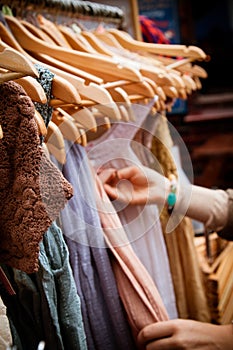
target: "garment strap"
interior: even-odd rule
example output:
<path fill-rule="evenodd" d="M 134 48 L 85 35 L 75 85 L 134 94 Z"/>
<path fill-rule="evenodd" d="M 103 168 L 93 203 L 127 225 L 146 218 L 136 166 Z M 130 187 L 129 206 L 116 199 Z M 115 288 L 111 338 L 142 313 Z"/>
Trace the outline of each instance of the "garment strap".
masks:
<path fill-rule="evenodd" d="M 16 293 L 13 288 L 8 278 L 2 268 L 1 266 L 0 269 L 0 283 L 2 283 L 2 284 L 7 292 L 8 292 L 9 295 L 15 295 Z"/>

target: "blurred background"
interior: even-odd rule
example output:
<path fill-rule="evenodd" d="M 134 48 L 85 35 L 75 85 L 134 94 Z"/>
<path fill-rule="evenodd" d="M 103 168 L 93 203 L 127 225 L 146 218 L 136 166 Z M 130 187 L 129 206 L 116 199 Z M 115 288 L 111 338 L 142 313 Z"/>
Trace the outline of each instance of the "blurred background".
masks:
<path fill-rule="evenodd" d="M 168 118 L 178 131 L 185 143 L 191 156 L 194 173 L 194 183 L 212 188 L 224 188 L 233 187 L 233 178 L 232 174 L 233 166 L 233 47 L 233 0 L 214 0 L 210 1 L 192 0 L 118 0 L 117 6 L 123 9 L 126 19 L 125 28 L 134 38 L 146 41 L 150 39 L 142 36 L 142 16 L 152 20 L 168 42 L 173 43 L 199 46 L 208 56 L 207 62 L 198 62 L 208 73 L 207 79 L 201 79 L 202 89 L 192 93 L 187 102 L 178 100 Z M 101 0 L 101 4 L 117 5 L 114 0 Z M 187 170 L 185 156 L 181 154 L 183 168 Z M 154 42 L 162 38 L 154 36 Z"/>
<path fill-rule="evenodd" d="M 193 165 L 195 184 L 216 188 L 224 188 L 233 187 L 233 178 L 232 174 L 233 166 L 233 51 L 233 1 L 229 0 L 202 1 L 198 0 L 160 0 L 150 1 L 138 0 L 138 6 L 139 16 L 145 16 L 152 19 L 170 42 L 197 46 L 203 49 L 208 56 L 207 61 L 198 63 L 207 71 L 208 75 L 207 79 L 202 79 L 202 89 L 190 96 L 187 102 L 178 101 L 172 111 L 168 116 L 169 120 L 176 128 L 183 139 L 190 153 Z M 186 167 L 184 156 L 182 160 L 184 171 Z"/>

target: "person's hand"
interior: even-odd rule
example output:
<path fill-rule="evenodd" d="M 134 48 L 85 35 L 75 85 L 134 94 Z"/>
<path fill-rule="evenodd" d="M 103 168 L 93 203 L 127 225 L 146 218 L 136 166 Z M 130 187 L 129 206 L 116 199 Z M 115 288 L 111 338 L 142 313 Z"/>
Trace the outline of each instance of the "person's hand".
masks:
<path fill-rule="evenodd" d="M 117 200 L 121 201 L 125 203 L 134 204 L 147 204 L 149 203 L 164 204 L 166 198 L 169 191 L 170 184 L 169 180 L 157 172 L 151 169 L 144 167 L 131 166 L 124 168 L 118 170 L 110 168 L 102 170 L 99 174 L 100 178 L 104 185 L 105 190 L 110 198 L 113 200 Z"/>
<path fill-rule="evenodd" d="M 233 325 L 216 325 L 190 320 L 176 319 L 178 320 L 172 320 L 155 323 L 147 326 L 142 329 L 138 336 L 138 341 L 140 345 L 145 347 L 148 350 L 178 350 L 182 349 L 193 350 L 233 350 Z"/>

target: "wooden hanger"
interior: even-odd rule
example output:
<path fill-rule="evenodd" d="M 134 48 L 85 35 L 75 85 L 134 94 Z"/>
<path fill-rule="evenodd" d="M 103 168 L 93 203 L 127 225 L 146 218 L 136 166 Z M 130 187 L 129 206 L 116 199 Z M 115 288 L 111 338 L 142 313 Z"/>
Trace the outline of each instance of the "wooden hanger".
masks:
<path fill-rule="evenodd" d="M 66 156 L 65 147 L 63 136 L 58 126 L 52 121 L 50 121 L 48 125 L 47 134 L 44 141 L 49 151 L 61 164 L 65 164 L 66 160 Z"/>
<path fill-rule="evenodd" d="M 142 62 L 138 62 L 138 68 L 143 76 L 147 77 L 154 81 L 160 85 L 167 85 L 171 82 L 169 76 L 165 70 L 161 68 L 157 67 L 154 66 L 153 68 L 148 65 L 149 64 L 145 65 L 143 60 L 140 61 Z M 118 54 L 117 54 L 106 48 L 104 46 L 95 34 L 91 32 L 82 31 L 81 33 L 84 37 L 88 39 L 91 45 L 100 53 L 106 55 L 110 57 L 115 58 L 115 60 L 119 59 L 119 62 L 123 62 L 126 66 L 128 62 L 128 65 L 132 64 L 132 60 L 128 59 L 124 57 L 120 56 L 120 51 L 122 51 L 122 49 L 121 48 Z"/>
<path fill-rule="evenodd" d="M 199 90 L 203 87 L 202 86 L 201 82 L 198 76 L 194 76 L 193 78 L 196 84 L 197 89 Z"/>
<path fill-rule="evenodd" d="M 140 51 L 153 53 L 159 55 L 165 55 L 173 57 L 177 56 L 184 57 L 192 57 L 196 59 L 204 60 L 207 57 L 203 50 L 198 47 L 194 46 L 190 46 L 171 44 L 157 44 L 142 42 L 138 41 L 134 39 L 127 33 L 116 29 L 111 28 L 107 30 L 118 40 L 121 45 L 129 50 L 136 51 Z"/>
<path fill-rule="evenodd" d="M 187 74 L 183 74 L 182 77 L 184 82 L 186 86 L 189 90 L 194 91 L 197 89 L 195 81 Z"/>
<path fill-rule="evenodd" d="M 117 48 L 121 50 L 122 48 L 123 50 L 125 49 L 114 36 L 109 31 L 105 30 L 104 32 L 100 32 L 97 30 L 94 31 L 95 36 L 108 46 L 111 48 L 112 47 L 113 47 Z"/>
<path fill-rule="evenodd" d="M 97 52 L 101 54 L 103 54 L 107 56 L 112 57 L 113 53 L 107 48 L 105 47 L 94 33 L 86 31 L 81 31 L 80 35 L 84 37 L 93 48 Z"/>
<path fill-rule="evenodd" d="M 81 103 L 83 106 L 83 98 L 87 98 L 96 103 L 101 104 L 106 107 L 106 112 L 109 116 L 111 118 L 115 120 L 119 120 L 119 114 L 116 107 L 114 106 L 114 102 L 109 93 L 105 87 L 92 82 L 88 83 L 83 79 L 74 75 L 75 73 L 79 74 L 79 70 L 76 72 L 77 68 L 64 64 L 53 58 L 47 57 L 49 56 L 39 54 L 35 56 L 43 60 L 44 65 L 50 68 L 53 72 L 58 74 L 69 80 L 77 90 L 82 97 L 82 101 Z M 58 67 L 63 68 L 67 70 L 65 72 L 58 68 L 49 66 L 48 64 L 44 62 L 48 62 L 57 66 Z M 88 74 L 88 79 L 92 79 L 92 75 Z M 104 81 L 98 78 L 99 83 Z M 73 73 L 66 72 L 68 71 Z"/>
<path fill-rule="evenodd" d="M 43 149 L 48 159 L 50 159 L 50 155 L 47 145 L 46 146 L 45 142 L 42 142 L 41 146 Z"/>
<path fill-rule="evenodd" d="M 173 84 L 177 89 L 184 88 L 185 86 L 185 85 L 181 76 L 181 74 L 173 69 L 169 70 L 168 71 L 169 75 L 174 82 L 174 84 Z"/>
<path fill-rule="evenodd" d="M 140 83 L 134 84 L 134 94 L 141 94 L 147 97 L 153 97 L 153 93 L 147 83 L 144 82 Z M 51 64 L 51 63 L 55 65 L 56 67 L 60 67 L 61 66 L 61 62 L 57 60 L 46 55 L 42 55 L 40 54 L 35 56 L 40 60 L 44 60 L 44 62 Z M 81 72 L 78 69 L 65 64 L 66 63 L 62 63 L 62 67 L 69 72 L 75 73 L 80 75 L 80 73 L 87 79 L 86 72 Z M 80 94 L 84 93 L 84 97 L 85 97 L 96 96 L 96 91 L 94 93 L 94 91 L 89 94 L 85 96 L 85 91 L 83 92 L 84 83 L 81 88 L 76 84 L 76 86 Z M 101 83 L 101 81 L 96 80 L 96 76 L 91 75 L 87 78 L 93 81 L 94 80 L 94 78 L 97 83 Z M 98 102 L 103 104 L 112 102 L 109 99 L 107 102 L 105 98 L 105 101 L 98 99 L 97 103 Z M 62 27 L 62 32 L 67 31 L 70 29 L 63 26 Z M 129 82 L 124 81 L 124 84 L 131 84 L 133 83 Z M 112 77 L 107 77 L 105 72 L 105 78 L 112 79 Z M 122 85 L 122 81 L 119 81 L 119 85 Z M 98 88 L 96 85 L 94 90 L 98 90 L 95 88 Z M 85 88 L 87 91 L 87 88 L 85 84 Z M 100 92 L 97 92 L 98 96 Z M 127 90 L 127 87 L 124 89 Z M 104 87 L 104 85 L 101 86 Z M 59 28 L 61 27 L 60 25 Z M 106 95 L 106 90 L 105 93 Z M 112 118 L 115 119 L 117 118 Z"/>
<path fill-rule="evenodd" d="M 28 76 L 29 77 L 18 78 L 20 79 L 15 79 L 14 81 L 21 85 L 30 98 L 35 102 L 46 103 L 47 101 L 47 99 L 44 91 L 42 87 L 38 81 L 33 78 Z"/>
<path fill-rule="evenodd" d="M 97 128 L 97 125 L 95 117 L 94 117 L 92 112 L 91 109 L 87 108 L 80 108 L 80 109 L 70 115 L 74 118 L 74 120 L 82 125 L 82 128 L 96 132 Z M 89 115 L 89 119 L 86 118 L 86 114 L 88 113 Z"/>
<path fill-rule="evenodd" d="M 109 90 L 115 102 L 116 102 L 121 114 L 121 120 L 124 121 L 135 120 L 131 118 L 134 116 L 133 115 L 131 102 L 129 97 L 125 90 L 120 87 L 117 87 L 110 90 Z"/>
<path fill-rule="evenodd" d="M 0 83 L 2 83 L 12 80 L 20 78 L 25 76 L 25 74 L 23 73 L 11 72 L 7 71 L 4 69 L 0 69 Z"/>
<path fill-rule="evenodd" d="M 69 28 L 63 25 L 58 25 L 58 28 L 60 31 L 64 36 L 70 45 L 74 50 L 82 51 L 83 52 L 92 53 L 96 54 L 97 52 L 88 42 L 86 39 L 75 33 Z"/>
<path fill-rule="evenodd" d="M 137 55 L 134 53 L 137 57 L 137 61 L 139 65 L 140 72 L 144 77 L 149 79 L 155 82 L 159 85 L 170 85 L 174 86 L 178 89 L 180 88 L 184 88 L 183 80 L 179 77 L 179 73 L 174 70 L 172 72 L 172 68 L 167 69 L 167 67 L 163 66 L 162 63 L 156 65 L 153 59 L 149 60 L 142 56 Z M 97 49 L 101 52 L 106 54 L 117 59 L 118 56 L 121 55 L 121 51 L 126 49 L 119 49 L 119 55 L 115 51 L 111 53 L 111 50 L 105 48 L 104 46 L 95 34 L 87 32 L 82 32 L 83 35 L 88 38 L 91 44 Z M 124 58 L 119 58 L 124 60 L 130 64 L 130 61 Z M 112 40 L 110 37 L 110 41 Z"/>
<path fill-rule="evenodd" d="M 81 95 L 85 97 L 89 98 L 98 103 L 102 104 L 106 110 L 106 114 L 111 118 L 115 120 L 119 120 L 119 113 L 117 109 L 114 105 L 114 101 L 112 100 L 111 96 L 105 88 L 96 84 L 91 82 L 87 86 L 87 80 L 94 81 L 99 84 L 103 82 L 103 80 L 95 76 L 71 66 L 64 63 L 46 55 L 34 55 L 34 56 L 45 62 L 47 67 L 56 74 L 62 76 L 70 81 Z M 41 30 L 38 30 L 38 28 L 33 28 L 33 30 L 37 35 L 39 37 L 43 38 L 43 35 L 41 35 Z M 72 74 L 65 72 L 58 68 L 54 68 L 58 67 L 62 68 L 67 71 L 72 73 Z M 86 80 L 78 77 L 75 75 L 80 75 L 84 76 Z M 50 102 L 55 106 L 58 102 Z M 55 67 L 53 67 L 47 65 L 48 64 L 53 64 Z M 33 26 L 29 25 L 31 31 Z M 88 120 L 88 112 L 86 117 Z M 21 23 L 25 23 L 22 20 Z M 144 92 L 146 89 L 144 87 Z"/>
<path fill-rule="evenodd" d="M 39 39 L 30 33 L 16 18 L 8 16 L 4 16 L 13 33 L 19 43 L 22 47 L 30 52 L 40 52 L 49 55 L 58 59 L 64 62 L 72 65 L 79 68 L 87 70 L 87 72 L 94 70 L 101 73 L 107 72 L 112 75 L 120 79 L 122 78 L 134 81 L 141 81 L 141 76 L 137 70 L 127 67 L 122 67 L 106 57 L 100 57 L 96 55 L 85 53 L 80 52 L 66 48 L 58 47 L 60 46 L 51 45 Z M 94 66 L 96 68 L 88 69 Z"/>
<path fill-rule="evenodd" d="M 12 72 L 7 72 L 10 74 L 3 73 L 4 79 L 0 77 L 0 81 L 15 80 L 16 83 L 20 84 L 31 99 L 36 102 L 45 103 L 47 99 L 43 89 L 39 83 L 33 78 L 39 76 L 37 71 L 30 61 L 26 59 L 23 55 L 19 53 L 15 50 L 4 46 L 1 41 L 0 46 L 3 50 L 0 54 L 0 64 L 6 68 L 14 71 Z M 38 128 L 39 135 L 46 136 L 47 130 L 44 121 L 42 117 L 36 109 L 34 115 Z M 19 74 L 14 70 L 22 71 Z M 16 79 L 16 75 L 17 75 L 22 77 Z M 4 62 L 1 61 L 4 57 Z M 13 76 L 15 72 L 17 74 Z"/>
<path fill-rule="evenodd" d="M 85 146 L 83 147 L 87 146 L 87 136 L 85 130 L 81 128 L 79 128 L 79 130 L 81 135 L 82 143 L 81 141 L 82 146 Z M 78 127 L 78 124 L 77 125 Z"/>
<path fill-rule="evenodd" d="M 127 122 L 131 119 L 130 118 L 127 108 L 126 109 L 125 105 L 122 104 L 118 104 L 118 107 L 121 114 L 121 120 Z"/>
<path fill-rule="evenodd" d="M 76 105 L 80 105 L 81 103 L 81 98 L 78 92 L 70 82 L 63 78 L 58 75 L 55 75 L 52 86 L 52 95 L 58 98 L 59 99 L 64 100 L 65 98 L 65 102 L 69 103 L 73 103 Z M 0 23 L 0 35 L 2 39 L 1 45 L 6 48 L 10 46 L 12 47 L 24 56 L 30 61 L 33 62 L 30 64 L 36 63 L 42 65 L 43 65 L 41 62 L 34 59 L 30 55 L 25 52 L 16 40 L 1 22 Z M 36 68 L 33 65 L 34 69 Z M 36 69 L 37 75 L 38 73 Z"/>
<path fill-rule="evenodd" d="M 163 86 L 162 89 L 164 91 L 165 95 L 171 98 L 177 98 L 179 94 L 178 93 L 177 89 L 175 87 L 171 86 Z"/>
<path fill-rule="evenodd" d="M 53 79 L 52 86 L 52 95 L 53 95 L 58 98 L 62 98 L 62 101 L 73 104 L 78 106 L 82 104 L 82 100 L 81 97 L 78 92 L 75 88 L 70 81 L 68 81 L 62 77 L 58 75 L 55 75 Z"/>
<path fill-rule="evenodd" d="M 85 79 L 86 84 L 90 84 L 88 83 L 93 82 L 99 84 L 103 83 L 103 79 L 93 74 L 87 72 L 83 70 L 61 61 L 53 57 L 40 53 L 33 52 L 32 55 L 40 61 L 44 62 L 47 65 L 49 65 L 74 75 L 83 79 Z"/>
<path fill-rule="evenodd" d="M 186 100 L 188 96 L 187 97 L 186 89 L 184 88 L 180 88 L 178 91 L 178 97 L 182 99 Z"/>
<path fill-rule="evenodd" d="M 87 130 L 83 129 L 82 125 L 79 123 L 75 121 L 74 120 L 74 124 L 75 126 L 78 130 L 80 134 L 80 137 L 79 142 L 82 146 L 86 146 L 87 144 Z"/>
<path fill-rule="evenodd" d="M 24 20 L 20 20 L 20 23 L 26 28 L 34 35 L 39 38 L 51 44 L 55 44 L 55 41 L 41 29 L 35 26 L 29 22 L 28 22 Z"/>
<path fill-rule="evenodd" d="M 81 143 L 81 135 L 77 127 L 75 126 L 73 118 L 60 108 L 53 111 L 52 120 L 59 128 L 64 138 L 75 143 Z"/>
<path fill-rule="evenodd" d="M 71 47 L 66 39 L 53 22 L 47 19 L 43 16 L 39 14 L 38 16 L 37 14 L 37 20 L 40 27 L 56 44 L 61 46 L 64 47 L 71 48 Z"/>
<path fill-rule="evenodd" d="M 38 132 L 40 136 L 46 137 L 47 133 L 47 129 L 43 119 L 40 113 L 35 109 L 34 117 L 38 128 Z"/>
<path fill-rule="evenodd" d="M 196 58 L 192 57 L 189 57 L 185 59 L 181 60 L 166 57 L 158 56 L 151 53 L 149 57 L 137 56 L 140 60 L 147 60 L 149 65 L 154 65 L 158 68 L 159 67 L 164 69 L 165 68 L 175 83 L 175 86 L 178 90 L 179 88 L 183 89 L 182 85 L 182 80 L 172 74 L 171 73 L 173 68 L 173 73 L 178 73 L 178 70 L 182 72 L 189 72 L 192 74 L 196 74 L 201 77 L 205 78 L 207 76 L 205 71 L 200 68 L 200 70 L 197 68 L 200 66 L 192 66 L 191 64 L 187 65 L 187 63 L 191 62 Z M 116 39 L 113 35 L 106 31 L 102 33 L 95 32 L 95 35 L 105 42 L 105 43 L 111 47 L 113 46 L 121 50 L 126 50 L 126 48 L 121 45 Z M 167 65 L 165 67 L 163 63 Z M 174 68 L 178 69 L 175 71 Z M 130 37 L 127 35 L 128 39 Z"/>
<path fill-rule="evenodd" d="M 87 144 L 87 134 L 86 136 L 87 131 L 80 122 L 77 121 L 65 111 L 63 109 L 59 108 L 57 110 L 59 111 L 60 115 L 61 115 L 71 122 L 72 122 L 73 126 L 74 127 L 76 128 L 79 135 L 79 138 L 77 138 L 76 143 L 78 143 L 82 145 L 82 146 L 86 146 Z M 91 130 L 90 128 L 89 131 L 93 132 L 92 128 Z M 70 135 L 69 137 L 71 137 Z"/>
<path fill-rule="evenodd" d="M 187 64 L 186 62 L 185 64 L 185 59 L 181 60 L 168 57 L 152 55 L 152 58 L 156 57 L 156 60 L 161 62 L 162 63 L 167 67 L 173 67 L 171 66 L 175 64 L 175 68 L 177 72 L 178 71 L 182 73 L 189 73 L 195 75 L 196 75 L 201 78 L 207 78 L 207 72 L 201 67 L 195 64 L 193 64 L 191 63 L 194 59 L 192 58 L 186 59 Z M 190 60 L 190 63 L 188 63 L 189 62 Z M 179 65 L 178 63 L 179 61 Z"/>
<path fill-rule="evenodd" d="M 12 72 L 23 73 L 25 77 L 26 76 L 29 76 L 38 77 L 38 73 L 36 69 L 32 63 L 23 55 L 15 50 L 9 47 L 6 47 L 0 40 L 0 67 L 11 71 Z"/>
<path fill-rule="evenodd" d="M 126 93 L 128 94 L 130 100 L 130 95 L 135 93 L 142 96 L 143 99 L 143 97 L 150 98 L 154 97 L 155 93 L 153 89 L 147 81 L 146 78 L 143 78 L 143 81 L 138 83 L 133 83 L 129 81 L 124 80 L 120 80 L 113 82 L 109 82 L 105 84 L 101 85 L 105 88 L 109 91 L 109 90 L 114 89 L 118 87 L 123 88 Z"/>
<path fill-rule="evenodd" d="M 101 111 L 94 108 L 93 110 L 93 114 L 95 117 L 97 121 L 97 132 L 95 133 L 87 133 L 89 138 L 92 139 L 99 138 L 97 137 L 101 134 L 101 130 L 99 129 L 104 129 L 105 131 L 110 129 L 111 128 L 111 124 L 110 119 L 101 112 Z M 90 135 L 92 135 L 92 137 L 90 138 Z"/>

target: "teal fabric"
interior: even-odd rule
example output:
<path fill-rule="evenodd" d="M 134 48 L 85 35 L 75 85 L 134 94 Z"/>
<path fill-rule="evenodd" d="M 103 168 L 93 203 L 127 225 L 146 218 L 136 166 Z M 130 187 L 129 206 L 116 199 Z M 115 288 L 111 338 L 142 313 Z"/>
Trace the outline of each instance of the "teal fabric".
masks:
<path fill-rule="evenodd" d="M 32 350 L 37 349 L 38 343 L 43 339 L 46 344 L 46 350 L 61 350 L 65 349 L 74 350 L 87 350 L 85 333 L 82 320 L 80 300 L 77 293 L 72 273 L 69 263 L 69 257 L 67 248 L 60 229 L 54 222 L 44 236 L 43 240 L 40 244 L 39 262 L 40 266 L 38 272 L 30 275 L 22 271 L 5 266 L 3 268 L 16 292 L 16 296 L 11 296 L 2 290 L 1 293 L 4 304 L 7 306 L 7 312 L 13 332 L 12 332 L 14 344 L 18 345 L 16 350 Z"/>

